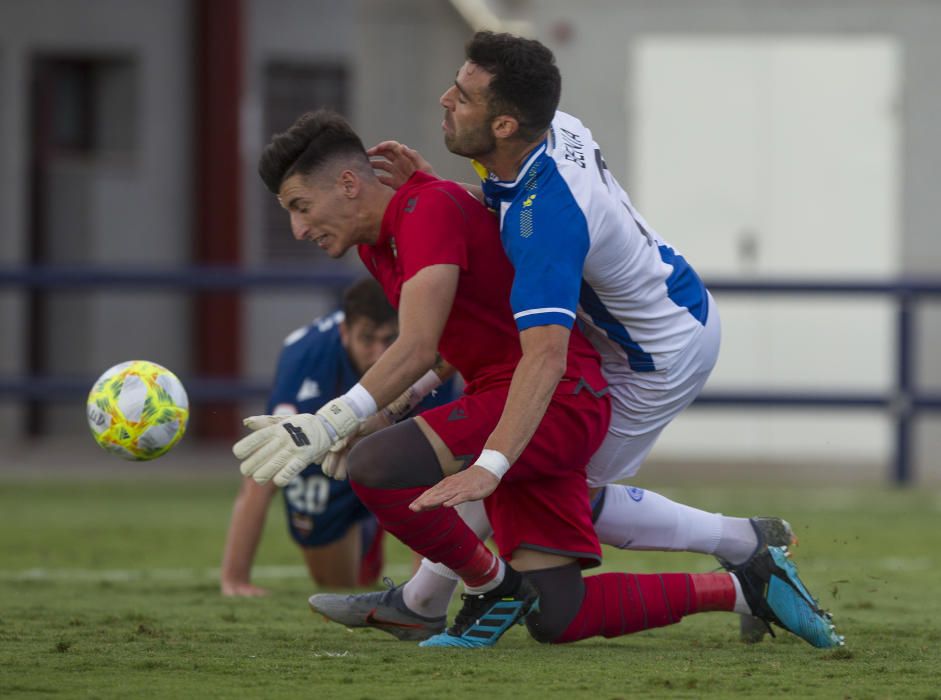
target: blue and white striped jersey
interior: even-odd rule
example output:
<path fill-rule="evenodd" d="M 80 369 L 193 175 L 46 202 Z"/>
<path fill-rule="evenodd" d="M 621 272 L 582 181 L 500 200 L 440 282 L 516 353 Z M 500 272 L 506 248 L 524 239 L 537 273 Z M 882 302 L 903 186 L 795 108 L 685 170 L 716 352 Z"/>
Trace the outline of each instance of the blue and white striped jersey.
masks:
<path fill-rule="evenodd" d="M 609 382 L 620 373 L 645 372 L 669 368 L 672 358 L 702 333 L 708 314 L 707 292 L 701 280 L 684 258 L 658 236 L 634 208 L 628 196 L 608 170 L 590 131 L 576 117 L 557 111 L 547 139 L 530 154 L 514 181 L 501 181 L 477 164 L 487 205 L 500 213 L 502 242 L 516 273 L 510 301 L 519 330 L 552 323 L 571 327 L 576 320 L 602 355 Z"/>

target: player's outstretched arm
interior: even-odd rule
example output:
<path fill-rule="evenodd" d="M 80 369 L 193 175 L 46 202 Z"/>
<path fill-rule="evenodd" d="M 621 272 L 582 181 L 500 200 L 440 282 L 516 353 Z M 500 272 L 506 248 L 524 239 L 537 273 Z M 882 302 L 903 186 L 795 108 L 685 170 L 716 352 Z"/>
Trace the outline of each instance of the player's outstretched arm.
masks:
<path fill-rule="evenodd" d="M 403 284 L 399 304 L 399 336 L 362 378 L 360 383 L 374 399 L 379 409 L 388 406 L 438 362 L 437 347 L 452 307 L 457 288 L 460 270 L 457 265 L 438 264 L 424 267 Z"/>
<path fill-rule="evenodd" d="M 451 507 L 470 500 L 480 500 L 494 491 L 502 477 L 526 447 L 544 416 L 558 383 L 565 371 L 570 330 L 560 325 L 533 326 L 522 331 L 520 337 L 523 355 L 514 372 L 505 406 L 499 422 L 485 444 L 483 452 L 476 462 L 467 469 L 444 479 L 421 495 L 409 506 L 415 511 L 432 509 L 441 506 Z"/>
<path fill-rule="evenodd" d="M 262 535 L 267 513 L 271 499 L 276 490 L 273 485 L 260 485 L 246 478 L 242 484 L 233 506 L 232 515 L 226 537 L 220 579 L 221 593 L 225 596 L 258 596 L 267 595 L 268 591 L 251 583 L 251 572 L 258 545 Z"/>
<path fill-rule="evenodd" d="M 485 444 L 484 449 L 495 450 L 504 455 L 511 466 L 516 461 L 531 439 L 546 412 L 554 392 L 566 369 L 570 329 L 559 324 L 529 327 L 520 333 L 522 357 L 514 373 L 505 406 L 499 422 Z"/>
<path fill-rule="evenodd" d="M 355 386 L 345 394 L 328 402 L 314 414 L 299 414 L 291 416 L 252 416 L 243 421 L 253 432 L 233 445 L 233 453 L 241 462 L 241 473 L 262 484 L 272 479 L 277 486 L 285 486 L 309 464 L 316 463 L 327 467 L 328 476 L 340 476 L 329 472 L 333 463 L 324 465 L 324 460 L 332 447 L 342 448 L 348 438 L 355 436 L 369 417 L 392 401 L 436 364 L 438 341 L 446 323 L 457 288 L 459 269 L 457 265 L 437 264 L 422 268 L 403 284 L 399 304 L 399 336 Z"/>

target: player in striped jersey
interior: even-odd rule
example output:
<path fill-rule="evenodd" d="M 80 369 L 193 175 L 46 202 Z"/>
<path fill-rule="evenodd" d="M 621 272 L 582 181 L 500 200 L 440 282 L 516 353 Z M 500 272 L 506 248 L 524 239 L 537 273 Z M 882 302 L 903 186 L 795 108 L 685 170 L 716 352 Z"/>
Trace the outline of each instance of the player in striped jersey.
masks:
<path fill-rule="evenodd" d="M 425 640 L 422 646 L 477 647 L 493 645 L 512 623 L 523 617 L 536 640 L 562 644 L 598 635 L 617 636 L 677 622 L 685 615 L 713 610 L 754 612 L 820 647 L 841 643 L 824 614 L 806 591 L 781 547 L 766 547 L 731 574 L 603 574 L 582 578 L 581 568 L 596 564 L 601 550 L 592 523 L 584 466 L 605 437 L 610 410 L 597 354 L 578 329 L 555 323 L 520 329 L 514 319 L 514 272 L 501 246 L 498 223 L 460 186 L 417 173 L 394 194 L 377 180 L 358 137 L 340 116 L 320 111 L 303 116 L 264 150 L 258 172 L 289 213 L 295 238 L 314 241 L 333 258 L 358 244 L 361 259 L 400 311 L 400 336 L 355 386 L 312 415 L 251 417 L 245 424 L 256 431 L 233 446 L 245 475 L 284 486 L 309 461 L 318 461 L 358 431 L 363 422 L 420 376 L 438 352 L 468 381 L 464 398 L 373 434 L 359 442 L 348 458 L 352 488 L 388 531 L 428 559 L 450 567 L 465 582 L 464 604 L 452 627 Z M 323 604 L 357 607 L 351 623 L 424 636 L 443 626 L 443 619 L 415 617 L 406 599 L 394 591 L 356 596 L 313 596 L 311 606 L 324 612 Z M 425 496 L 450 475 L 470 472 L 485 485 L 472 499 L 485 499 L 501 561 L 452 509 L 426 502 Z M 534 425 L 507 415 L 508 393 L 532 374 L 531 346 L 547 338 L 561 350 L 561 365 Z M 511 456 L 488 460 L 500 448 Z"/>
<path fill-rule="evenodd" d="M 614 483 L 634 476 L 664 428 L 698 396 L 715 364 L 719 351 L 720 323 L 715 302 L 688 261 L 651 228 L 607 168 L 601 151 L 588 129 L 576 118 L 558 110 L 561 80 L 551 52 L 537 41 L 481 31 L 468 43 L 465 62 L 440 100 L 445 111 L 442 125 L 446 145 L 452 152 L 472 159 L 483 186 L 471 188 L 500 218 L 502 243 L 516 271 L 511 301 L 519 330 L 545 325 L 580 326 L 602 355 L 604 372 L 612 390 L 613 414 L 608 436 L 588 465 L 588 484 L 592 487 L 596 529 L 602 542 L 628 549 L 691 551 L 713 554 L 729 567 L 746 561 L 762 542 L 789 545 L 793 535 L 784 520 L 727 517 L 676 503 L 656 493 Z M 415 166 L 430 172 L 431 168 L 414 150 L 388 141 L 370 152 L 388 159 L 376 165 L 388 171 L 387 184 L 399 185 Z M 481 489 L 472 471 L 450 476 L 422 497 L 427 506 L 471 498 Z M 426 567 L 407 585 L 423 592 L 411 595 L 440 603 L 449 584 Z M 539 418 L 538 392 L 521 385 L 511 390 L 506 410 Z M 533 382 L 551 384 L 551 363 L 546 363 L 542 376 Z"/>

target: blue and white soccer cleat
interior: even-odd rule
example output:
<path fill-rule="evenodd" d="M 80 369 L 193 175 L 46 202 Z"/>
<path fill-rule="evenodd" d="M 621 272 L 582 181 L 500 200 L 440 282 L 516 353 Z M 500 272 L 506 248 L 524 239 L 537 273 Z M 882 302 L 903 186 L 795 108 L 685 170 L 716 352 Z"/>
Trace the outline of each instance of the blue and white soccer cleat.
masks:
<path fill-rule="evenodd" d="M 539 594 L 536 588 L 527 580 L 523 578 L 516 592 L 510 595 L 502 595 L 490 593 L 476 594 L 462 594 L 463 605 L 461 611 L 456 616 L 454 624 L 444 632 L 431 637 L 421 642 L 420 647 L 446 647 L 479 648 L 493 646 L 511 625 L 523 620 L 530 612 L 538 611 Z"/>
<path fill-rule="evenodd" d="M 773 623 L 792 633 L 818 648 L 828 648 L 844 645 L 844 638 L 837 634 L 830 614 L 822 610 L 799 578 L 796 566 L 790 561 L 787 547 L 771 546 L 761 550 L 742 565 L 730 569 L 740 583 L 746 600 L 754 615 L 767 623 Z"/>
<path fill-rule="evenodd" d="M 797 543 L 797 538 L 788 522 L 782 518 L 774 517 L 753 517 L 748 520 L 756 534 L 758 544 L 752 556 L 761 551 L 768 546 L 779 546 L 788 547 Z M 761 642 L 770 629 L 764 620 L 744 613 L 740 617 L 740 641 L 750 644 Z M 717 556 L 718 561 L 726 570 L 730 571 L 735 568 L 731 563 Z"/>

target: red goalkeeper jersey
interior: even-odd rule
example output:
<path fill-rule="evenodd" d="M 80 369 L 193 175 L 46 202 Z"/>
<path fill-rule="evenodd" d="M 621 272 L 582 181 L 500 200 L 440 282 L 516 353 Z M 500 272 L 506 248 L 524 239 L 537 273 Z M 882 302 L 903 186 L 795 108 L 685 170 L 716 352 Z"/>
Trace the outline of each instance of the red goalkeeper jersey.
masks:
<path fill-rule="evenodd" d="M 510 300 L 514 271 L 504 252 L 497 219 L 469 193 L 456 183 L 436 179 L 423 173 L 416 173 L 395 195 L 386 209 L 376 244 L 359 246 L 359 254 L 369 271 L 380 283 L 393 306 L 398 309 L 402 285 L 423 268 L 440 263 L 459 266 L 460 274 L 455 299 L 438 348 L 440 355 L 461 373 L 467 383 L 466 392 L 472 393 L 486 387 L 509 382 L 521 356 L 519 333 L 511 311 Z M 595 392 L 606 386 L 600 370 L 600 356 L 576 328 L 572 329 L 564 381 L 585 381 Z M 545 279 L 545 285 L 553 285 L 553 280 Z"/>

